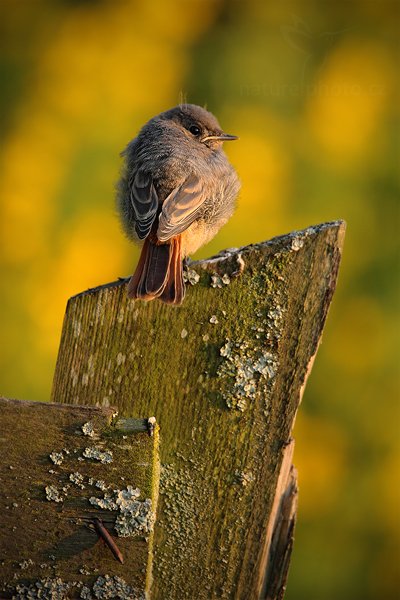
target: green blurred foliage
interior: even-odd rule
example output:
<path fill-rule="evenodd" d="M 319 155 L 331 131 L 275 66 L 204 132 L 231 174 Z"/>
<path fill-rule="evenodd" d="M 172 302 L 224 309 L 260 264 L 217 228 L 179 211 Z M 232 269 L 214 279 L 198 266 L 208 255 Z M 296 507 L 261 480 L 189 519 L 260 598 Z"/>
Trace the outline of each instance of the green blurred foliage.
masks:
<path fill-rule="evenodd" d="M 287 600 L 389 599 L 398 597 L 400 506 L 399 393 L 397 341 L 398 334 L 398 113 L 396 48 L 399 26 L 399 0 L 358 0 L 348 1 L 294 0 L 290 2 L 182 0 L 142 2 L 113 0 L 0 0 L 0 134 L 0 213 L 1 281 L 0 310 L 3 341 L 0 351 L 1 392 L 7 396 L 43 400 L 48 398 L 67 297 L 90 287 L 131 273 L 138 253 L 122 236 L 114 211 L 114 186 L 120 166 L 119 152 L 147 119 L 183 100 L 209 106 L 227 131 L 240 135 L 240 141 L 225 148 L 241 176 L 243 187 L 235 217 L 198 256 L 206 256 L 224 247 L 243 245 L 326 220 L 345 218 L 348 228 L 339 284 L 317 359 L 296 424 L 296 460 L 300 482 L 299 520 L 287 594 Z"/>

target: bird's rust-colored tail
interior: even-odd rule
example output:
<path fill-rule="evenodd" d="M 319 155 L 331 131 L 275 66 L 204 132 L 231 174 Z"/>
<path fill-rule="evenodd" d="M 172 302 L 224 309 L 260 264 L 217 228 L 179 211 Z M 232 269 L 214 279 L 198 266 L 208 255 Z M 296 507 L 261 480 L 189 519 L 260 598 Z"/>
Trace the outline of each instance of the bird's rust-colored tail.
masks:
<path fill-rule="evenodd" d="M 158 298 L 164 302 L 177 305 L 182 303 L 185 295 L 185 285 L 183 279 L 183 273 L 181 249 L 181 235 L 175 237 L 163 244 L 155 243 L 148 238 L 144 242 L 138 264 L 135 271 L 128 285 L 128 296 L 135 299 L 140 299 L 148 301 Z"/>

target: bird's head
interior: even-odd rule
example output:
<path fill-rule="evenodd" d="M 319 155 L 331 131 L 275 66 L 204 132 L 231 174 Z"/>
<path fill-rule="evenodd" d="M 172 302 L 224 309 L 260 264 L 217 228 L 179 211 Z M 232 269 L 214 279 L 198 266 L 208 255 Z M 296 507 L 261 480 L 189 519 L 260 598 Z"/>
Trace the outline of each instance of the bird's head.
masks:
<path fill-rule="evenodd" d="M 205 109 L 199 106 L 191 104 L 182 104 L 159 115 L 160 119 L 168 121 L 171 128 L 175 128 L 176 132 L 179 137 L 186 136 L 187 140 L 190 144 L 201 145 L 213 149 L 217 149 L 222 147 L 223 142 L 239 139 L 237 136 L 225 133 L 221 128 L 218 121 L 214 115 Z"/>

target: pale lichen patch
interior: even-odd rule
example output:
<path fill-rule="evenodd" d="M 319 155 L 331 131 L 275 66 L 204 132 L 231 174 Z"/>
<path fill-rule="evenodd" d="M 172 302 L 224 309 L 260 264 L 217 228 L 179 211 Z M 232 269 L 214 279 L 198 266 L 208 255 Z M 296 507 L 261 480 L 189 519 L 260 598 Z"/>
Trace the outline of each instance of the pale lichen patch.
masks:
<path fill-rule="evenodd" d="M 216 273 L 215 273 L 211 275 L 211 287 L 216 288 L 221 288 L 224 286 L 229 285 L 231 280 L 230 279 L 229 275 L 227 273 L 223 274 L 223 276 L 222 277 Z"/>
<path fill-rule="evenodd" d="M 33 560 L 29 558 L 30 559 L 26 559 L 22 560 L 19 564 L 19 567 L 23 570 L 27 569 L 35 564 Z"/>
<path fill-rule="evenodd" d="M 58 452 L 54 451 L 49 455 L 49 457 L 54 464 L 57 465 L 61 465 L 64 459 L 63 453 L 62 452 Z"/>
<path fill-rule="evenodd" d="M 21 600 L 34 600 L 36 599 L 51 600 L 55 599 L 62 600 L 69 598 L 69 592 L 74 584 L 64 582 L 59 578 L 46 578 L 37 581 L 29 585 L 16 585 L 16 591 L 17 595 L 15 597 Z"/>
<path fill-rule="evenodd" d="M 85 487 L 84 483 L 83 485 L 84 478 L 82 474 L 78 472 L 74 472 L 69 475 L 69 480 L 81 489 L 84 489 Z"/>
<path fill-rule="evenodd" d="M 152 511 L 152 503 L 150 499 L 146 499 L 142 502 L 137 499 L 140 494 L 140 490 L 131 488 L 133 486 L 128 486 L 126 490 L 121 490 L 116 493 L 116 502 L 119 508 L 120 513 L 117 517 L 115 524 L 116 531 L 120 537 L 127 537 L 133 535 L 148 535 L 152 530 L 154 522 L 154 514 Z"/>
<path fill-rule="evenodd" d="M 307 238 L 316 234 L 318 229 L 318 228 L 312 226 L 302 231 L 294 231 L 288 236 L 290 240 L 290 250 L 297 252 L 303 247 L 305 242 Z"/>
<path fill-rule="evenodd" d="M 183 278 L 185 283 L 188 283 L 193 286 L 197 284 L 200 280 L 200 276 L 195 270 L 191 269 L 185 269 L 183 272 Z"/>
<path fill-rule="evenodd" d="M 94 427 L 92 422 L 89 421 L 89 422 L 84 423 L 81 428 L 83 433 L 85 436 L 94 437 L 95 435 Z"/>
<path fill-rule="evenodd" d="M 111 463 L 113 460 L 113 456 L 111 451 L 107 450 L 102 450 L 96 447 L 86 447 L 83 452 L 83 456 L 84 458 L 96 460 L 104 464 Z"/>
<path fill-rule="evenodd" d="M 232 383 L 224 390 L 222 394 L 229 408 L 236 408 L 243 411 L 247 408 L 247 401 L 255 399 L 258 387 L 259 378 L 270 379 L 274 379 L 278 364 L 278 358 L 269 352 L 264 350 L 255 350 L 248 343 L 243 341 L 239 343 L 233 344 L 228 339 L 225 344 L 220 349 L 220 354 L 226 359 L 221 364 L 217 373 L 219 377 L 225 378 Z"/>
<path fill-rule="evenodd" d="M 63 502 L 63 498 L 62 494 L 58 488 L 54 485 L 50 485 L 45 487 L 46 499 L 49 501 L 53 501 L 57 503 Z"/>
<path fill-rule="evenodd" d="M 47 578 L 41 579 L 29 584 L 18 584 L 15 588 L 16 595 L 12 596 L 21 600 L 66 600 L 72 597 L 76 598 L 78 597 L 84 600 L 110 600 L 114 599 L 125 600 L 145 600 L 146 596 L 127 583 L 122 577 L 105 574 L 97 577 L 92 586 L 84 585 L 81 582 L 75 581 L 64 582 L 61 578 Z M 85 569 L 80 569 L 82 575 L 90 575 L 90 572 Z"/>
<path fill-rule="evenodd" d="M 124 579 L 118 576 L 114 576 L 112 577 L 107 574 L 103 576 L 99 576 L 93 585 L 92 592 L 95 598 L 99 600 L 109 600 L 113 599 L 126 600 L 145 600 L 145 595 L 137 591 L 132 587 L 126 583 Z"/>
<path fill-rule="evenodd" d="M 118 511 L 115 523 L 115 528 L 119 537 L 125 537 L 141 535 L 146 536 L 152 531 L 154 523 L 155 516 L 152 510 L 152 504 L 151 499 L 139 500 L 140 494 L 140 490 L 132 486 L 128 485 L 126 489 L 118 490 L 113 490 L 113 493 L 106 492 L 102 498 L 92 497 L 88 500 L 91 504 L 103 510 Z"/>
<path fill-rule="evenodd" d="M 94 496 L 90 497 L 89 500 L 90 504 L 98 508 L 106 510 L 114 511 L 118 510 L 118 506 L 115 502 L 113 495 L 109 493 L 105 493 L 102 499 Z"/>
<path fill-rule="evenodd" d="M 299 237 L 293 237 L 291 243 L 291 249 L 297 252 L 298 251 L 303 247 L 304 243 L 304 239 L 303 239 Z"/>
<path fill-rule="evenodd" d="M 106 491 L 108 488 L 108 487 L 104 480 L 98 480 L 95 482 L 95 486 L 102 491 Z"/>
<path fill-rule="evenodd" d="M 220 355 L 224 357 L 228 358 L 231 356 L 232 352 L 232 345 L 230 341 L 227 341 L 225 345 L 224 346 L 220 348 Z"/>

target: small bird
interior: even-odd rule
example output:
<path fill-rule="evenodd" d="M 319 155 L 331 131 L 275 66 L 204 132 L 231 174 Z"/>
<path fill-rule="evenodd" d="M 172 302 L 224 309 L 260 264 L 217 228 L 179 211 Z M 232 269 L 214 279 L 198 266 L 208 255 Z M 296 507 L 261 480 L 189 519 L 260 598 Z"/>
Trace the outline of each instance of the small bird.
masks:
<path fill-rule="evenodd" d="M 240 183 L 237 175 L 222 149 L 223 141 L 238 140 L 237 136 L 224 133 L 214 115 L 203 108 L 192 104 L 181 104 L 151 119 L 128 145 L 122 154 L 125 160 L 120 180 L 117 185 L 117 205 L 124 230 L 129 238 L 143 243 L 138 265 L 128 285 L 128 297 L 150 301 L 157 298 L 166 303 L 180 305 L 184 299 L 183 260 L 213 238 L 233 214 Z"/>

